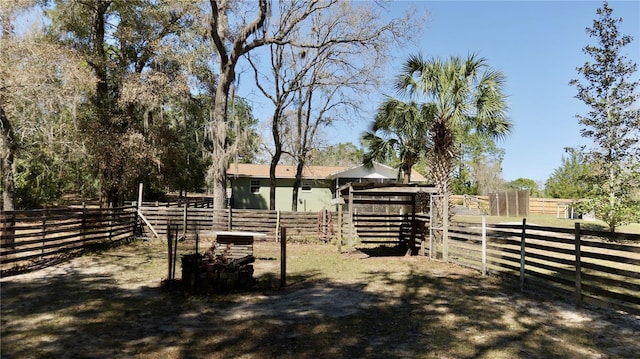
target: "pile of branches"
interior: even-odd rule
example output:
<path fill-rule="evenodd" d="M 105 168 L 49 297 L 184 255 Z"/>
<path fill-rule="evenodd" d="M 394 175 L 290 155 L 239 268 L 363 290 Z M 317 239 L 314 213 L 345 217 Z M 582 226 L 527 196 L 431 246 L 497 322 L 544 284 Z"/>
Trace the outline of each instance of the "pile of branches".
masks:
<path fill-rule="evenodd" d="M 255 262 L 255 258 L 252 254 L 238 258 L 232 258 L 232 253 L 233 245 L 228 243 L 222 251 L 217 251 L 219 244 L 214 241 L 212 245 L 201 258 L 197 253 L 197 257 L 196 273 L 185 273 L 185 264 L 183 259 L 183 281 L 186 277 L 187 281 L 193 283 L 192 286 L 185 282 L 188 291 L 208 292 L 231 288 L 247 288 L 254 284 L 253 274 L 254 270 L 251 263 Z M 189 276 L 194 280 L 188 281 Z"/>

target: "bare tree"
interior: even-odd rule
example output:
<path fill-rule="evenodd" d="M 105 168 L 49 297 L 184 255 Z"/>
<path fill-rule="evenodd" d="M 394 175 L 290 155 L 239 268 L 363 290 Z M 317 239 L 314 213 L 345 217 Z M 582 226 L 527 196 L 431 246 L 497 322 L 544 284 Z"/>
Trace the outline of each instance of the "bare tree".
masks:
<path fill-rule="evenodd" d="M 274 108 L 270 120 L 273 145 L 271 150 L 270 169 L 270 189 L 269 208 L 275 211 L 276 192 L 275 194 L 276 182 L 275 170 L 283 155 L 283 135 L 287 135 L 286 130 L 282 128 L 284 121 L 285 111 L 293 102 L 295 93 L 298 89 L 299 78 L 304 75 L 304 71 L 293 72 L 288 60 L 294 56 L 286 53 L 293 49 L 289 47 L 273 44 L 268 48 L 270 49 L 271 71 L 273 78 L 263 80 L 259 72 L 259 66 L 252 59 L 250 55 L 247 58 L 254 71 L 257 86 L 264 96 L 270 100 Z M 263 84 L 264 80 L 268 84 Z"/>
<path fill-rule="evenodd" d="M 226 203 L 226 168 L 229 161 L 235 153 L 235 149 L 230 145 L 228 135 L 228 121 L 227 110 L 231 87 L 236 75 L 236 66 L 241 57 L 253 49 L 263 45 L 267 43 L 265 33 L 261 31 L 270 13 L 268 0 L 259 0 L 254 20 L 247 22 L 242 19 L 238 24 L 231 23 L 229 16 L 234 11 L 240 11 L 239 7 L 245 3 L 226 0 L 210 0 L 211 13 L 210 22 L 210 35 L 216 52 L 218 56 L 219 68 L 216 91 L 214 96 L 212 117 L 208 125 L 208 133 L 213 143 L 212 155 L 213 159 L 209 172 L 209 181 L 214 193 L 214 208 L 224 208 Z"/>
<path fill-rule="evenodd" d="M 296 16 L 297 11 L 304 8 L 301 2 L 282 2 L 278 13 L 283 14 L 280 24 L 295 18 L 295 27 L 270 49 L 271 65 L 268 74 L 261 74 L 257 62 L 251 61 L 258 87 L 274 106 L 271 122 L 273 141 L 270 175 L 270 208 L 275 209 L 275 169 L 283 154 L 291 156 L 298 167 L 292 200 L 292 210 L 297 208 L 297 189 L 301 182 L 302 171 L 313 148 L 317 146 L 320 133 L 336 121 L 357 119 L 361 101 L 375 88 L 382 77 L 376 71 L 382 68 L 388 57 L 390 47 L 409 39 L 411 34 L 416 34 L 420 23 L 412 20 L 411 16 L 385 22 L 375 5 L 353 6 L 350 2 L 328 1 L 310 13 Z M 288 108 L 294 116 L 283 116 Z M 279 33 L 280 28 L 276 27 L 274 33 Z"/>

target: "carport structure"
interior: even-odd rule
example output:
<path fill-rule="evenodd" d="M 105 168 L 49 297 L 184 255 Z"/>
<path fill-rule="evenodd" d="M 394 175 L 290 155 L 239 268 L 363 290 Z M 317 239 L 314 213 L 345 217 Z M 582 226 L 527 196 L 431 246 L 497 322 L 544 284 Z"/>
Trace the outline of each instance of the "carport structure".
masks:
<path fill-rule="evenodd" d="M 442 219 L 437 205 L 438 201 L 437 191 L 434 185 L 367 183 L 348 183 L 338 188 L 337 194 L 338 218 L 343 219 L 343 213 L 348 212 L 347 221 L 345 226 L 339 223 L 338 242 L 340 246 L 343 242 L 343 237 L 346 236 L 348 249 L 352 251 L 355 239 L 362 243 L 395 244 L 406 248 L 406 254 L 410 255 L 419 253 L 425 254 L 425 242 L 429 238 L 430 250 L 433 230 L 442 229 Z"/>

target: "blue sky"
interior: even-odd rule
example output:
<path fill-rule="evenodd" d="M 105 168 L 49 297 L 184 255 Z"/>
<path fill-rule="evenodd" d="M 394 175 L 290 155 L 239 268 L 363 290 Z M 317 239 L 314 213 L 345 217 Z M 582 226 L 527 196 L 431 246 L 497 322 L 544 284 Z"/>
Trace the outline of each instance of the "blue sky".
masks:
<path fill-rule="evenodd" d="M 508 181 L 523 177 L 543 183 L 561 164 L 564 148 L 589 144 L 581 136 L 576 114 L 586 114 L 587 108 L 575 97 L 576 89 L 568 85 L 570 79 L 580 79 L 576 69 L 589 58 L 581 52 L 584 45 L 594 43 L 585 32 L 585 27 L 591 27 L 596 16 L 596 9 L 602 5 L 602 1 L 399 1 L 388 6 L 392 14 L 400 15 L 407 6 L 430 10 L 430 18 L 416 47 L 403 49 L 407 55 L 419 52 L 427 56 L 447 58 L 453 55 L 462 56 L 475 52 L 486 58 L 489 64 L 506 75 L 506 91 L 510 108 L 509 116 L 514 125 L 511 136 L 497 144 L 506 151 L 503 163 L 503 178 Z M 635 38 L 625 49 L 625 54 L 640 66 L 640 1 L 609 1 L 614 16 L 624 18 L 618 30 Z M 366 129 L 367 123 L 338 125 L 333 141 L 359 143 L 359 135 Z M 387 73 L 396 74 L 401 66 L 402 59 L 388 69 Z M 373 100 L 369 110 L 373 111 L 379 102 Z M 634 78 L 638 80 L 640 73 L 636 72 Z M 386 93 L 394 94 L 390 87 Z"/>
<path fill-rule="evenodd" d="M 506 91 L 510 108 L 509 116 L 514 125 L 512 135 L 497 144 L 506 151 L 501 174 L 505 180 L 511 181 L 521 177 L 532 179 L 543 184 L 561 163 L 564 148 L 590 144 L 581 136 L 576 114 L 586 114 L 588 109 L 575 97 L 576 89 L 568 85 L 569 80 L 581 78 L 575 69 L 590 59 L 581 52 L 585 45 L 595 43 L 585 32 L 585 27 L 591 27 L 596 16 L 596 9 L 602 6 L 602 1 L 396 1 L 387 5 L 389 16 L 402 16 L 408 7 L 414 7 L 420 14 L 427 8 L 431 17 L 413 46 L 407 47 L 396 53 L 396 60 L 379 73 L 395 77 L 407 55 L 418 53 L 445 59 L 451 56 L 465 56 L 472 52 L 486 58 L 489 65 L 507 75 Z M 625 49 L 625 54 L 640 66 L 640 0 L 628 1 L 610 1 L 614 16 L 624 18 L 618 30 L 635 38 Z M 330 143 L 351 142 L 358 145 L 361 134 L 367 129 L 369 121 L 339 124 L 327 130 L 326 136 Z M 254 115 L 264 122 L 271 115 L 265 111 L 265 98 L 260 99 L 255 90 L 239 89 L 254 107 Z M 371 101 L 362 104 L 361 110 L 372 119 L 384 95 L 394 95 L 393 88 L 383 89 L 380 94 L 371 96 Z M 243 84 L 251 83 L 248 77 L 249 73 L 243 73 Z M 640 79 L 640 71 L 633 76 Z"/>

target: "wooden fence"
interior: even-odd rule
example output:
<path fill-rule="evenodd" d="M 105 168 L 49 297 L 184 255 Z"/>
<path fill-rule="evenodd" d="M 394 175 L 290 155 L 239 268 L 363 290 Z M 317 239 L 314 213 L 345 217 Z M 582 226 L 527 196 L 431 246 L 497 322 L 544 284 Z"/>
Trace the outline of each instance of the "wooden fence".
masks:
<path fill-rule="evenodd" d="M 2 237 L 0 245 L 0 267 L 3 271 L 16 267 L 32 265 L 39 262 L 50 261 L 58 257 L 81 251 L 90 247 L 111 244 L 133 238 L 136 233 L 136 218 L 135 207 L 123 207 L 111 209 L 91 209 L 87 208 L 69 209 L 49 209 L 22 211 L 4 211 L 0 213 L 1 231 Z"/>
<path fill-rule="evenodd" d="M 179 232 L 194 235 L 198 230 L 243 231 L 263 233 L 267 235 L 267 240 L 278 240 L 280 227 L 286 227 L 288 239 L 298 241 L 321 240 L 327 241 L 333 238 L 343 238 L 351 236 L 350 220 L 347 212 L 340 214 L 333 212 L 303 212 L 229 209 L 219 210 L 208 208 L 165 207 L 144 206 L 139 209 L 147 224 L 143 226 L 143 234 L 148 237 L 159 236 L 165 238 L 168 224 L 177 225 Z M 413 226 L 411 216 L 406 214 L 381 214 L 366 212 L 359 212 L 354 214 L 353 236 L 361 243 L 394 244 L 408 244 Z M 429 216 L 425 214 L 417 214 L 414 235 L 418 249 L 428 235 Z"/>
<path fill-rule="evenodd" d="M 575 229 L 565 229 L 526 225 L 526 221 L 521 225 L 473 225 L 460 223 L 452 224 L 448 231 L 448 260 L 486 272 L 501 273 L 519 278 L 521 287 L 550 289 L 557 293 L 575 297 L 576 306 L 580 307 L 584 301 L 616 307 L 631 313 L 640 314 L 640 235 L 619 235 L 617 241 L 613 242 L 606 238 L 607 233 L 581 230 L 577 222 Z"/>
<path fill-rule="evenodd" d="M 169 207 L 142 206 L 139 210 L 146 223 L 143 227 L 143 234 L 148 237 L 159 236 L 166 237 L 166 227 L 169 223 L 177 225 L 181 233 L 193 235 L 200 230 L 243 231 L 263 233 L 267 235 L 267 240 L 277 240 L 279 235 L 279 228 L 286 227 L 288 238 L 295 240 L 329 239 L 337 234 L 339 223 L 337 213 L 300 212 L 260 210 L 225 209 L 221 210 L 209 208 Z"/>
<path fill-rule="evenodd" d="M 528 214 L 552 214 L 562 218 L 569 218 L 570 212 L 570 204 L 574 201 L 570 199 L 544 198 L 539 198 L 529 197 L 528 202 Z M 481 212 L 483 211 L 489 213 L 490 209 L 489 200 L 489 196 L 450 195 L 450 203 L 461 205 L 466 208 L 479 210 Z M 512 211 L 509 215 L 516 215 L 516 211 Z"/>
<path fill-rule="evenodd" d="M 607 238 L 607 233 L 582 230 L 577 224 L 574 230 L 527 225 L 524 221 L 522 225 L 488 225 L 453 223 L 448 226 L 445 242 L 433 246 L 435 256 L 489 273 L 497 273 L 517 277 L 523 288 L 542 288 L 574 297 L 577 305 L 581 306 L 584 301 L 616 307 L 631 313 L 640 314 L 640 235 L 620 235 L 613 241 Z M 354 213 L 353 227 L 346 212 L 342 219 L 337 213 L 292 212 L 253 210 L 215 210 L 208 208 L 143 206 L 138 209 L 148 224 L 141 225 L 145 235 L 153 236 L 151 228 L 164 237 L 168 223 L 176 224 L 180 232 L 185 231 L 192 234 L 197 230 L 229 230 L 265 233 L 268 239 L 276 240 L 282 227 L 287 228 L 287 238 L 295 240 L 313 240 L 355 236 L 354 243 L 405 244 L 413 231 L 416 247 L 420 246 L 425 255 L 425 243 L 429 242 L 429 216 L 417 214 L 414 223 L 405 215 L 398 214 Z M 135 206 L 112 209 L 55 209 L 7 212 L 0 214 L 2 237 L 0 256 L 2 269 L 48 260 L 100 244 L 108 244 L 132 238 L 137 232 L 137 219 Z"/>

